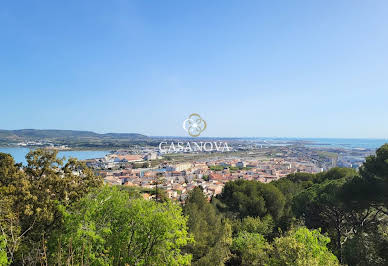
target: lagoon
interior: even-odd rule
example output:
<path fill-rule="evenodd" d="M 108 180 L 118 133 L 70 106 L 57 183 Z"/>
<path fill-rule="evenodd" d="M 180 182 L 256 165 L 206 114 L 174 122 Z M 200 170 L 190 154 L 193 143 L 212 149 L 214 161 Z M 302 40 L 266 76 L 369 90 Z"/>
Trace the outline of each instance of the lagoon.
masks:
<path fill-rule="evenodd" d="M 79 160 L 83 160 L 97 158 L 101 158 L 108 154 L 111 151 L 107 150 L 106 151 L 100 150 L 82 150 L 80 151 L 59 151 L 58 156 L 59 158 L 64 157 L 67 159 L 71 157 L 76 158 Z M 28 148 L 14 147 L 10 148 L 6 148 L 0 147 L 0 153 L 7 153 L 12 155 L 15 161 L 15 162 L 20 163 L 26 164 L 25 155 L 31 150 Z"/>

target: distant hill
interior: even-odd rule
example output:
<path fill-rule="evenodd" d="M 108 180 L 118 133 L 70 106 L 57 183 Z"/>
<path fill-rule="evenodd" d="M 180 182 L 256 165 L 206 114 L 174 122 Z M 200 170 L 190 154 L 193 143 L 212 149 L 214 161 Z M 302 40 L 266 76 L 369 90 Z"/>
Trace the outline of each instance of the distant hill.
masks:
<path fill-rule="evenodd" d="M 18 130 L 0 130 L 0 138 L 49 138 L 81 138 L 85 137 L 88 138 L 92 137 L 99 138 L 128 138 L 143 139 L 148 137 L 144 135 L 135 133 L 113 133 L 101 134 L 90 131 L 65 130 L 50 130 L 52 129 L 47 130 L 29 129 L 22 129 Z"/>
<path fill-rule="evenodd" d="M 121 146 L 129 143 L 138 142 L 149 141 L 150 138 L 144 135 L 135 133 L 111 133 L 101 134 L 90 131 L 64 130 L 54 130 L 22 129 L 20 130 L 0 130 L 0 144 L 13 144 L 21 142 L 36 141 L 41 141 L 64 145 L 67 145 L 75 147 L 86 147 Z"/>

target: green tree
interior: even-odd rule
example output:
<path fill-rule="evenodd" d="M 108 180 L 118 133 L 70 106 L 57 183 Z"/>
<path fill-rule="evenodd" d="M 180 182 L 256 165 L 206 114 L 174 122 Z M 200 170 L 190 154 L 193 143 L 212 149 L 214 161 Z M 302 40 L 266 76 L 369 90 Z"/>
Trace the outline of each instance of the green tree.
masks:
<path fill-rule="evenodd" d="M 247 217 L 243 219 L 240 226 L 239 231 L 245 231 L 251 233 L 256 233 L 262 235 L 266 237 L 270 235 L 273 231 L 275 226 L 273 219 L 270 215 L 266 215 L 265 217 L 261 218 L 257 217 L 255 218 L 251 217 Z"/>
<path fill-rule="evenodd" d="M 366 265 L 387 265 L 388 257 L 388 228 L 385 224 L 384 226 L 379 225 L 377 229 L 355 234 L 351 237 L 345 242 L 343 252 L 344 262 L 348 265 L 355 265 L 359 266 Z"/>
<path fill-rule="evenodd" d="M 91 170 L 83 163 L 71 158 L 64 164 L 62 159 L 57 159 L 57 151 L 37 149 L 27 154 L 27 166 L 22 168 L 21 164 L 16 164 L 10 155 L 0 153 L 0 209 L 1 215 L 0 224 L 7 239 L 9 255 L 14 264 L 37 263 L 37 254 L 44 254 L 44 243 L 52 231 L 61 226 L 61 216 L 58 210 L 59 205 L 68 205 L 78 200 L 93 189 L 102 185 L 102 179 L 94 176 Z"/>
<path fill-rule="evenodd" d="M 162 185 L 165 181 L 165 177 L 164 179 L 163 173 L 157 173 L 154 180 L 152 182 L 155 187 L 154 193 L 155 197 L 155 200 L 160 202 L 165 201 L 168 199 L 166 192 L 166 191 L 160 188 L 159 185 Z"/>
<path fill-rule="evenodd" d="M 208 202 L 201 188 L 197 187 L 190 192 L 188 197 L 184 206 L 184 212 L 188 217 L 188 225 L 190 233 L 193 235 L 195 242 L 191 243 L 184 248 L 186 252 L 193 254 L 192 265 L 220 265 L 228 259 L 229 255 L 229 247 L 231 243 L 231 227 L 227 222 L 222 220 L 222 216 L 218 214 L 216 208 Z"/>
<path fill-rule="evenodd" d="M 319 233 L 319 230 L 309 230 L 306 228 L 299 228 L 299 229 L 290 231 L 286 236 L 274 239 L 273 248 L 270 253 L 270 265 L 294 265 L 298 266 L 339 265 L 338 259 L 328 250 L 327 245 L 331 239 Z"/>
<path fill-rule="evenodd" d="M 292 265 L 316 266 L 321 265 L 339 265 L 338 260 L 328 249 L 327 246 L 331 239 L 321 234 L 319 230 L 309 230 L 303 227 L 289 231 L 286 235 L 274 239 L 272 243 L 268 242 L 261 234 L 244 231 L 240 231 L 233 241 L 232 249 L 234 256 L 232 260 L 228 262 L 228 265 L 271 265 L 275 266 Z"/>
<path fill-rule="evenodd" d="M 263 217 L 268 214 L 269 214 L 276 220 L 282 216 L 285 204 L 285 197 L 278 188 L 271 184 L 265 184 L 260 182 L 243 180 L 239 180 L 226 183 L 221 194 L 220 193 L 217 197 L 223 205 L 222 211 L 234 214 L 241 218 L 249 216 L 256 217 Z"/>
<path fill-rule="evenodd" d="M 340 197 L 340 193 L 342 192 L 342 186 L 347 181 L 343 178 L 338 180 L 330 180 L 321 184 L 317 184 L 303 191 L 296 196 L 293 201 L 293 208 L 296 215 L 303 218 L 305 223 L 308 228 L 323 228 L 324 232 L 329 232 L 332 238 L 335 239 L 334 248 L 338 251 L 337 255 L 341 258 L 341 254 L 343 240 L 347 238 L 350 232 L 351 228 L 350 224 L 347 222 L 348 214 L 344 205 Z"/>
<path fill-rule="evenodd" d="M 316 178 L 314 179 L 314 183 L 321 183 L 326 181 L 327 180 L 331 180 L 344 179 L 349 180 L 359 175 L 355 169 L 349 168 L 339 167 L 335 167 L 325 172 L 316 174 Z"/>
<path fill-rule="evenodd" d="M 353 169 L 336 167 L 326 172 L 317 174 L 313 180 L 314 184 L 302 190 L 291 198 L 292 202 L 293 210 L 297 217 L 303 218 L 307 227 L 312 228 L 322 228 L 324 232 L 328 232 L 333 241 L 331 245 L 342 261 L 341 250 L 344 243 L 351 235 L 360 230 L 364 230 L 369 225 L 373 223 L 373 219 L 378 218 L 373 210 L 367 209 L 352 203 L 356 193 L 350 193 L 349 185 L 359 179 L 357 172 Z"/>
<path fill-rule="evenodd" d="M 252 233 L 245 231 L 241 231 L 233 240 L 232 251 L 236 254 L 239 259 L 235 260 L 235 264 L 246 265 L 246 266 L 251 265 L 268 265 L 269 261 L 269 254 L 272 248 L 272 247 L 265 239 L 261 234 L 256 233 Z"/>
<path fill-rule="evenodd" d="M 54 250 L 51 264 L 64 264 L 70 261 L 75 264 L 98 265 L 186 265 L 190 263 L 191 255 L 181 255 L 181 247 L 191 241 L 186 229 L 186 219 L 182 214 L 181 206 L 171 202 L 160 203 L 139 198 L 134 199 L 126 192 L 114 187 L 105 187 L 101 190 L 90 194 L 77 203 L 70 209 L 64 210 L 64 226 L 50 242 L 50 248 Z"/>
<path fill-rule="evenodd" d="M 223 265 L 230 256 L 230 252 L 229 247 L 231 246 L 232 242 L 232 231 L 231 226 L 228 221 L 226 221 L 222 224 L 224 224 L 224 233 L 216 243 L 214 246 L 210 247 L 208 254 L 200 259 L 197 263 L 194 264 L 198 265 Z"/>
<path fill-rule="evenodd" d="M 361 194 L 357 194 L 358 198 L 358 201 L 364 201 L 364 203 L 367 198 L 367 204 L 372 205 L 378 207 L 386 207 L 384 208 L 379 208 L 388 214 L 386 210 L 388 207 L 388 144 L 385 144 L 376 151 L 376 155 L 369 156 L 364 163 L 360 168 L 360 175 L 362 178 L 362 182 L 360 179 L 358 186 L 354 189 L 357 189 L 361 192 L 367 193 L 364 199 Z"/>
<path fill-rule="evenodd" d="M 286 179 L 287 180 L 289 180 L 295 184 L 302 186 L 304 188 L 308 187 L 312 185 L 316 179 L 316 175 L 315 174 L 305 173 L 301 172 L 303 173 L 297 173 L 289 174 Z"/>
<path fill-rule="evenodd" d="M 8 261 L 6 247 L 6 239 L 4 235 L 0 235 L 0 266 L 7 266 L 9 264 Z"/>
<path fill-rule="evenodd" d="M 388 252 L 386 248 L 387 242 L 388 210 L 387 212 L 388 196 L 388 144 L 385 144 L 376 151 L 376 155 L 369 156 L 360 168 L 360 176 L 352 178 L 343 185 L 342 200 L 345 204 L 346 210 L 349 217 L 348 222 L 351 227 L 351 233 L 344 245 L 344 261 L 350 265 L 386 265 L 388 261 Z"/>
<path fill-rule="evenodd" d="M 0 153 L 0 235 L 7 243 L 7 249 L 8 257 L 11 262 L 14 261 L 14 257 L 21 244 L 23 235 L 30 231 L 35 222 L 32 222 L 28 225 L 24 222 L 24 228 L 22 228 L 21 218 L 30 215 L 30 203 L 35 199 L 31 193 L 31 185 L 22 169 L 20 164 L 15 164 L 12 156 L 8 154 Z"/>

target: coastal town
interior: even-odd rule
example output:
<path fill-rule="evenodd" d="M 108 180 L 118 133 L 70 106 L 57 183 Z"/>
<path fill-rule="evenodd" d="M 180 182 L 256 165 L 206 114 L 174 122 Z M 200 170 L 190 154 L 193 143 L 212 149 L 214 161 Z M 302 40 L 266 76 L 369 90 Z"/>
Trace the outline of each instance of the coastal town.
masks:
<path fill-rule="evenodd" d="M 313 174 L 323 172 L 335 167 L 344 167 L 357 169 L 365 160 L 367 156 L 374 154 L 375 149 L 354 147 L 344 145 L 321 145 L 317 142 L 300 139 L 240 138 L 229 138 L 149 137 L 135 135 L 128 145 L 124 140 L 128 134 L 98 134 L 91 132 L 82 132 L 72 131 L 68 132 L 23 130 L 10 133 L 9 139 L 4 139 L 10 147 L 15 147 L 28 149 L 42 148 L 56 150 L 77 157 L 77 149 L 84 150 L 85 154 L 91 149 L 101 149 L 96 156 L 83 158 L 86 164 L 96 175 L 101 176 L 106 184 L 128 187 L 140 190 L 142 195 L 147 198 L 155 197 L 156 190 L 163 192 L 164 196 L 178 201 L 184 202 L 190 191 L 196 187 L 201 187 L 209 199 L 222 192 L 225 183 L 238 179 L 251 180 L 267 183 L 284 178 L 293 173 L 308 173 Z M 74 138 L 64 138 L 59 135 L 72 134 Z M 42 136 L 55 136 L 50 138 Z M 80 139 L 75 140 L 74 135 Z M 30 137 L 34 135 L 42 137 Z"/>
<path fill-rule="evenodd" d="M 306 148 L 302 146 L 262 147 L 241 145 L 229 153 L 164 154 L 151 147 L 139 147 L 135 149 L 114 151 L 101 158 L 85 160 L 86 164 L 98 175 L 102 177 L 107 184 L 141 188 L 145 191 L 153 191 L 157 188 L 165 191 L 167 197 L 183 202 L 186 198 L 189 191 L 196 187 L 201 187 L 209 199 L 221 192 L 223 187 L 226 182 L 239 179 L 250 180 L 255 180 L 266 183 L 286 177 L 291 174 L 300 172 L 309 173 L 319 173 L 336 166 L 345 165 L 349 167 L 357 168 L 364 158 L 356 159 L 347 153 L 347 157 L 334 156 L 331 152 Z M 153 197 L 152 193 L 143 193 L 144 197 L 149 198 Z"/>

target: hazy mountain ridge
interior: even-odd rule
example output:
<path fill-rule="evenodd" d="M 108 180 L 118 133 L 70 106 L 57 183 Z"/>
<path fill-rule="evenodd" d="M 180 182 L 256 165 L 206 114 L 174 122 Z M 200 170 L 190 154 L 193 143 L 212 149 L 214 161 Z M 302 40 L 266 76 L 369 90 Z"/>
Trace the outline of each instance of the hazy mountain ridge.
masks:
<path fill-rule="evenodd" d="M 10 143 L 32 141 L 39 141 L 43 140 L 56 142 L 59 141 L 92 142 L 111 141 L 115 140 L 122 141 L 131 141 L 148 140 L 149 137 L 141 134 L 133 133 L 111 133 L 101 134 L 90 131 L 68 130 L 60 130 L 50 129 L 46 130 L 32 129 L 21 129 L 19 130 L 0 130 L 0 142 L 6 143 Z"/>

